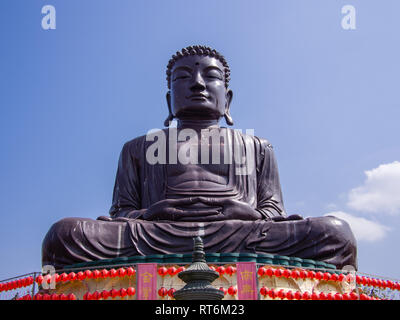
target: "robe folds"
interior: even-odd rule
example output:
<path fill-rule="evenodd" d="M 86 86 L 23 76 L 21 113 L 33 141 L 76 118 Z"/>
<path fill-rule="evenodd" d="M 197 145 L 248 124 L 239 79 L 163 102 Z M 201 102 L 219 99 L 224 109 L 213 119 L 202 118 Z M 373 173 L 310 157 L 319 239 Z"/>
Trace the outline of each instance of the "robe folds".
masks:
<path fill-rule="evenodd" d="M 144 209 L 163 199 L 199 196 L 236 199 L 247 203 L 262 214 L 263 219 L 254 221 L 232 220 L 207 222 L 161 221 L 144 221 L 140 214 L 127 221 L 103 221 L 84 218 L 65 218 L 55 223 L 48 232 L 43 242 L 42 251 L 42 265 L 52 265 L 58 268 L 77 263 L 97 260 L 141 255 L 181 253 L 191 253 L 193 248 L 193 237 L 200 235 L 203 239 L 205 252 L 229 252 L 269 253 L 318 260 L 333 264 L 340 268 L 346 265 L 351 265 L 357 268 L 355 238 L 348 224 L 344 221 L 335 217 L 320 217 L 291 221 L 271 221 L 272 217 L 287 216 L 284 208 L 277 166 L 273 150 L 268 141 L 230 129 L 219 128 L 226 133 L 228 147 L 232 149 L 233 161 L 229 166 L 227 182 L 213 189 L 189 189 L 172 187 L 168 182 L 168 164 L 162 163 L 150 164 L 145 157 L 149 146 L 155 141 L 146 141 L 146 135 L 127 142 L 124 146 L 119 160 L 110 213 L 111 218 L 122 217 L 129 212 Z M 169 132 L 166 128 L 164 132 L 169 142 Z"/>

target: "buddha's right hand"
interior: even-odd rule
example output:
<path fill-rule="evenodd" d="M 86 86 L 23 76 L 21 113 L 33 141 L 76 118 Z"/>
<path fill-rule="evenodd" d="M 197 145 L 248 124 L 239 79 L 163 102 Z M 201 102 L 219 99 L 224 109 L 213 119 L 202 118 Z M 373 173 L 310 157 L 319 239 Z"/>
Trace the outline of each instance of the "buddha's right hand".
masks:
<path fill-rule="evenodd" d="M 184 208 L 194 204 L 200 201 L 200 197 L 188 197 L 190 198 L 174 199 L 166 199 L 155 203 L 148 208 L 141 218 L 145 220 L 161 220 L 176 221 L 174 220 L 184 221 L 186 217 L 191 217 L 198 216 L 204 218 L 213 215 L 217 215 L 219 212 L 215 209 L 210 208 L 209 210 L 184 210 Z"/>

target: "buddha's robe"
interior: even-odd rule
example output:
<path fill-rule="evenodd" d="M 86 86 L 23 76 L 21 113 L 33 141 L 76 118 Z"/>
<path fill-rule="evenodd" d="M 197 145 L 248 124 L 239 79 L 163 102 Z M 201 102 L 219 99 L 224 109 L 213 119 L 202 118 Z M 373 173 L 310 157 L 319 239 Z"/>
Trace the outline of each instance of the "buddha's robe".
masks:
<path fill-rule="evenodd" d="M 263 219 L 254 221 L 232 220 L 207 222 L 163 221 L 145 221 L 140 214 L 128 221 L 103 221 L 81 218 L 66 218 L 54 224 L 43 241 L 42 256 L 43 265 L 50 264 L 58 268 L 75 263 L 126 256 L 177 253 L 191 253 L 193 244 L 193 236 L 202 235 L 206 252 L 236 252 L 269 253 L 324 261 L 335 265 L 340 268 L 346 265 L 357 267 L 355 239 L 348 224 L 344 221 L 334 217 L 321 217 L 290 221 L 271 221 L 273 217 L 286 216 L 283 204 L 277 166 L 272 147 L 266 140 L 230 129 L 222 128 L 227 138 L 224 145 L 232 150 L 232 163 L 221 158 L 221 165 L 209 164 L 197 165 L 195 170 L 204 170 L 204 175 L 196 175 L 192 183 L 185 173 L 185 167 L 190 179 L 190 165 L 184 167 L 174 164 L 157 163 L 152 165 L 146 158 L 147 150 L 155 141 L 146 141 L 146 136 L 139 137 L 125 144 L 121 153 L 116 178 L 110 215 L 114 218 L 124 216 L 130 212 L 146 208 L 163 199 L 199 196 L 236 199 L 247 203 L 262 214 Z M 239 163 L 238 159 L 247 159 L 246 163 Z M 168 140 L 168 130 L 163 130 Z M 167 151 L 167 163 L 171 160 Z"/>

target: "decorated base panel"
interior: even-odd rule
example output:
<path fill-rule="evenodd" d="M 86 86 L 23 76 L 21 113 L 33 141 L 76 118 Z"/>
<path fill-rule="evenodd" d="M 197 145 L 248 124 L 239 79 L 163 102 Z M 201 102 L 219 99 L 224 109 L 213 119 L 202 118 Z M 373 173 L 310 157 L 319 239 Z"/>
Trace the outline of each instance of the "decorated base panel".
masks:
<path fill-rule="evenodd" d="M 357 293 L 354 275 L 331 272 L 326 272 L 301 268 L 290 268 L 272 265 L 258 265 L 254 263 L 239 262 L 232 264 L 209 264 L 210 268 L 215 270 L 221 275 L 211 284 L 224 292 L 224 300 L 241 300 L 246 299 L 257 300 L 321 300 L 335 300 L 370 299 L 366 295 L 362 297 Z M 55 289 L 43 289 L 43 282 L 52 282 L 50 277 L 39 278 L 38 282 L 42 281 L 42 289 L 39 294 L 39 299 L 56 299 L 62 295 L 66 297 L 73 295 L 77 300 L 99 300 L 103 299 L 128 300 L 172 300 L 174 292 L 182 288 L 186 284 L 178 278 L 178 273 L 188 267 L 176 264 L 169 264 L 157 265 L 152 263 L 106 269 L 89 269 L 75 273 L 66 273 L 52 277 L 56 284 Z"/>

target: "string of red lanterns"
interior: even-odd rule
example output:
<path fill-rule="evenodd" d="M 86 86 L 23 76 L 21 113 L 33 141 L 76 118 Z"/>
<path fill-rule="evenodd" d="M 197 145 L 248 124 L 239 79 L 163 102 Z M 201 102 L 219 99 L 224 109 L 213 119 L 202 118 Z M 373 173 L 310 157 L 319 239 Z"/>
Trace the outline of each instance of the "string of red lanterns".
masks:
<path fill-rule="evenodd" d="M 182 266 L 178 268 L 174 267 L 174 266 L 167 268 L 163 266 L 163 267 L 158 268 L 158 274 L 163 277 L 164 276 L 165 276 L 168 274 L 172 277 L 181 272 L 186 270 L 186 268 Z"/>
<path fill-rule="evenodd" d="M 126 288 L 122 288 L 118 290 L 114 289 L 108 290 L 104 290 L 100 292 L 96 291 L 92 293 L 88 292 L 84 293 L 83 300 L 98 300 L 102 299 L 105 300 L 109 298 L 109 297 L 114 298 L 119 297 L 124 298 L 122 297 L 128 296 L 130 297 L 135 295 L 137 290 L 133 287 L 130 287 Z"/>
<path fill-rule="evenodd" d="M 34 280 L 40 285 L 45 281 L 50 284 L 53 278 L 56 283 L 70 281 L 75 281 L 77 280 L 82 281 L 86 279 L 98 279 L 113 278 L 118 277 L 122 278 L 126 276 L 132 276 L 136 274 L 136 270 L 130 266 L 126 268 L 113 269 L 107 270 L 108 269 L 96 270 L 89 270 L 81 271 L 77 273 L 72 272 L 68 274 L 66 273 L 59 274 L 49 275 L 44 276 L 40 275 Z"/>
<path fill-rule="evenodd" d="M 286 290 L 282 289 L 279 290 L 275 289 L 269 289 L 263 286 L 260 290 L 260 294 L 265 297 L 269 296 L 270 298 L 275 299 L 279 299 L 284 300 L 282 299 L 293 300 L 382 300 L 377 298 L 363 294 L 358 294 L 354 292 L 341 294 L 339 293 L 329 293 L 327 294 L 323 292 L 318 293 L 314 292 L 313 293 L 296 291 L 294 292 L 290 290 Z"/>
<path fill-rule="evenodd" d="M 62 293 L 63 294 L 42 294 L 38 293 L 33 296 L 32 300 L 73 300 L 77 300 L 76 296 L 72 293 L 67 295 Z M 21 300 L 30 300 L 32 299 L 26 298 L 24 299 Z"/>
<path fill-rule="evenodd" d="M 297 279 L 314 279 L 319 280 L 340 282 L 345 281 L 350 282 L 354 280 L 352 274 L 339 274 L 326 272 L 324 273 L 320 271 L 316 272 L 311 270 L 297 269 L 289 270 L 291 269 L 277 268 L 268 267 L 270 268 L 260 267 L 257 272 L 260 277 L 266 276 L 273 277 L 281 277 Z M 384 289 L 388 288 L 394 290 L 400 290 L 400 283 L 388 280 L 384 280 L 366 277 L 357 275 L 356 280 L 357 284 L 367 286 L 378 287 Z"/>
<path fill-rule="evenodd" d="M 221 276 L 225 274 L 229 274 L 227 275 L 231 276 L 237 272 L 237 268 L 232 266 L 228 266 L 226 269 L 224 266 L 220 266 L 216 268 L 214 266 L 210 266 L 210 269 L 219 273 L 220 277 Z"/>
<path fill-rule="evenodd" d="M 3 283 L 0 283 L 0 292 L 13 290 L 16 289 L 26 287 L 32 285 L 34 282 L 34 278 L 30 276 L 31 277 L 27 277 L 16 280 L 11 281 Z"/>

